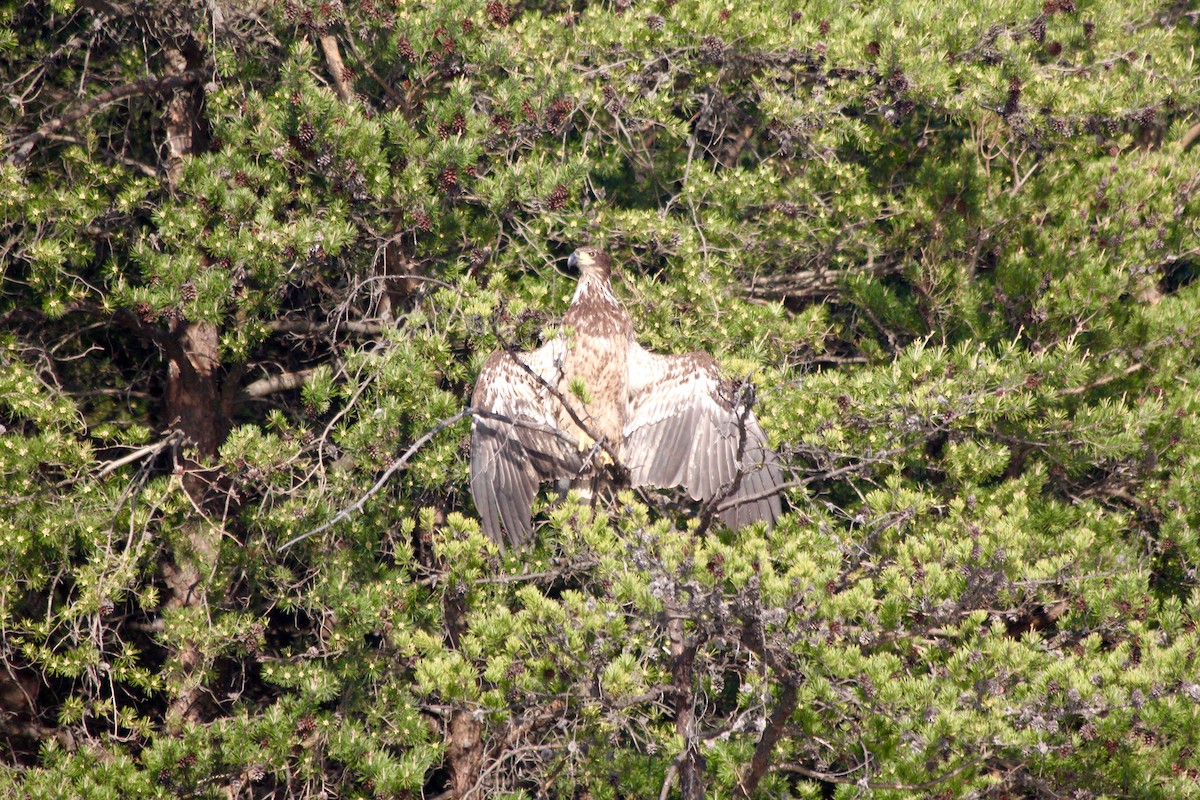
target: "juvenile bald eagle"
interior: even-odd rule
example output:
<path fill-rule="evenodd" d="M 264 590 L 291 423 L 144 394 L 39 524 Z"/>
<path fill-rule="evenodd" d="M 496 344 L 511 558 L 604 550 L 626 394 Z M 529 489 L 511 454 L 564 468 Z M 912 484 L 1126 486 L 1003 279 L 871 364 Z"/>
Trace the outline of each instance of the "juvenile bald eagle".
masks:
<path fill-rule="evenodd" d="M 778 463 L 759 424 L 732 383 L 721 380 L 715 360 L 707 354 L 659 355 L 645 350 L 636 341 L 630 317 L 611 291 L 611 257 L 596 248 L 584 247 L 571 254 L 567 265 L 580 271 L 580 279 L 563 322 L 563 333 L 532 352 L 491 354 L 480 372 L 471 404 L 478 410 L 472 422 L 470 467 L 472 492 L 486 534 L 499 545 L 523 546 L 531 531 L 531 506 L 540 482 L 567 479 L 577 486 L 601 473 L 614 454 L 634 486 L 670 487 L 682 485 L 695 501 L 724 498 L 720 518 L 734 529 L 761 519 L 772 525 L 782 512 L 776 488 L 782 483 Z"/>

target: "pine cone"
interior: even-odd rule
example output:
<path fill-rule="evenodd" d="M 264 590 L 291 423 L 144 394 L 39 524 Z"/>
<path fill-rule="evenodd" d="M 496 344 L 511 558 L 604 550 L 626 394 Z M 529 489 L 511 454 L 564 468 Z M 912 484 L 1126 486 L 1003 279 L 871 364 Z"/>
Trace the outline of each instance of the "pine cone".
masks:
<path fill-rule="evenodd" d="M 1046 32 L 1046 21 L 1044 16 L 1040 16 L 1030 24 L 1028 29 L 1031 36 L 1034 40 L 1040 44 L 1044 41 Z"/>
<path fill-rule="evenodd" d="M 511 22 L 512 16 L 512 8 L 499 0 L 490 0 L 485 7 L 485 11 L 489 19 L 496 25 L 500 27 L 505 27 Z"/>
<path fill-rule="evenodd" d="M 547 197 L 545 202 L 548 209 L 556 211 L 560 210 L 565 206 L 569 196 L 567 186 L 563 184 L 558 184 Z"/>
<path fill-rule="evenodd" d="M 559 98 L 552 103 L 547 112 L 547 118 L 546 123 L 549 128 L 557 132 L 575 107 L 574 103 L 570 100 L 563 98 Z"/>
<path fill-rule="evenodd" d="M 726 48 L 726 44 L 720 37 L 713 35 L 706 35 L 701 42 L 701 53 L 708 59 L 715 62 L 720 62 L 723 58 Z"/>

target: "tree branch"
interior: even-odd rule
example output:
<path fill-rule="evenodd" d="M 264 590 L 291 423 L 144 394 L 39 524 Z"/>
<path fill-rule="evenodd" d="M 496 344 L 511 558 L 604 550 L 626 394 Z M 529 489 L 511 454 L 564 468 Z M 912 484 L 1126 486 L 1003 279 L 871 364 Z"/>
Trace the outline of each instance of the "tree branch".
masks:
<path fill-rule="evenodd" d="M 276 392 L 292 390 L 303 386 L 314 371 L 314 369 L 306 369 L 293 372 L 288 372 L 255 381 L 245 387 L 236 399 L 240 402 L 265 396 Z"/>
<path fill-rule="evenodd" d="M 27 159 L 36 145 L 63 127 L 70 125 L 104 107 L 125 98 L 136 96 L 163 93 L 194 84 L 208 75 L 210 71 L 197 69 L 179 74 L 161 77 L 151 75 L 129 84 L 108 90 L 86 101 L 70 112 L 45 123 L 34 132 L 13 143 L 20 145 L 10 158 L 13 163 L 20 164 Z"/>
<path fill-rule="evenodd" d="M 750 764 L 743 775 L 739 780 L 735 796 L 750 799 L 770 767 L 770 759 L 776 745 L 784 732 L 786 724 L 797 706 L 797 688 L 791 675 L 784 677 L 783 687 L 780 696 L 756 747 Z"/>
<path fill-rule="evenodd" d="M 984 754 L 963 764 L 948 772 L 926 781 L 915 783 L 866 781 L 861 778 L 850 777 L 853 771 L 846 773 L 831 773 L 811 769 L 795 763 L 787 762 L 779 765 L 779 770 L 826 783 L 859 785 L 871 790 L 916 791 L 925 791 L 947 781 L 984 761 L 988 754 Z"/>
<path fill-rule="evenodd" d="M 363 508 L 368 500 L 381 490 L 393 474 L 404 468 L 417 451 L 434 438 L 437 434 L 472 414 L 475 410 L 469 407 L 441 421 L 414 442 L 410 448 L 388 467 L 372 487 L 355 503 L 339 512 L 330 520 L 318 527 L 294 537 L 279 547 L 277 551 L 281 552 L 305 539 L 329 529 L 334 525 L 346 519 Z"/>
<path fill-rule="evenodd" d="M 142 447 L 120 458 L 105 463 L 97 473 L 97 478 L 102 478 L 115 471 L 121 467 L 146 457 L 155 455 L 181 439 L 182 435 L 181 431 L 172 431 L 168 436 L 156 443 Z"/>
<path fill-rule="evenodd" d="M 332 34 L 326 34 L 320 37 L 319 42 L 325 58 L 328 70 L 339 96 L 343 102 L 350 103 L 355 102 L 355 93 L 346 79 L 347 71 L 341 56 L 336 37 Z"/>
<path fill-rule="evenodd" d="M 317 322 L 305 319 L 278 319 L 266 322 L 266 327 L 273 333 L 290 333 L 323 334 L 344 330 L 353 333 L 363 335 L 378 335 L 389 327 L 379 323 L 357 321 Z"/>

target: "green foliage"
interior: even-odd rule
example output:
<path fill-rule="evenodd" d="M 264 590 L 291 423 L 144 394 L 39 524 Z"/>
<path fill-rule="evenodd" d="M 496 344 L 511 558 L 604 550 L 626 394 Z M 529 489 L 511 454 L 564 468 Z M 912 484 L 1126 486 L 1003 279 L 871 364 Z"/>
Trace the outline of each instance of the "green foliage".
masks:
<path fill-rule="evenodd" d="M 1067 0 L 984 3 L 695 3 L 283 2 L 88 5 L 7 3 L 0 10 L 0 64 L 8 98 L 0 115 L 0 520 L 2 792 L 33 797 L 656 797 L 855 797 L 1197 796 L 1200 436 L 1200 291 L 1197 17 L 1185 4 Z M 642 343 L 660 352 L 711 351 L 728 375 L 758 384 L 758 414 L 788 471 L 787 515 L 774 530 L 702 528 L 702 511 L 675 492 L 621 493 L 589 505 L 543 493 L 531 550 L 500 554 L 479 531 L 467 486 L 467 420 L 440 429 L 402 465 L 398 456 L 465 406 L 485 356 L 501 347 L 536 347 L 565 309 L 575 286 L 560 262 L 584 241 L 606 246 Z"/>

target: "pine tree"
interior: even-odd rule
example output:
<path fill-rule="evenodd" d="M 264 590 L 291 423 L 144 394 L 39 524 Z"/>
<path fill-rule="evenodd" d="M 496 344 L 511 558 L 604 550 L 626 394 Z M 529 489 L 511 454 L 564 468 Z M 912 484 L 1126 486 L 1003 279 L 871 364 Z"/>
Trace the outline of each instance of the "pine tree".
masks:
<path fill-rule="evenodd" d="M 31 797 L 423 797 L 911 797 L 1195 796 L 1197 775 L 1200 448 L 1198 335 L 1197 17 L 1185 4 L 1064 0 L 987 4 L 754 4 L 314 1 L 158 4 L 55 1 L 0 9 L 0 154 L 0 494 L 3 787 Z M 500 347 L 535 347 L 565 309 L 574 285 L 559 263 L 582 242 L 602 243 L 622 266 L 617 286 L 645 345 L 661 352 L 711 351 L 729 376 L 757 384 L 757 413 L 788 470 L 787 515 L 774 529 L 721 530 L 679 492 L 624 493 L 594 505 L 542 495 L 532 550 L 500 555 L 481 533 L 466 487 L 467 400 L 484 357 Z"/>

